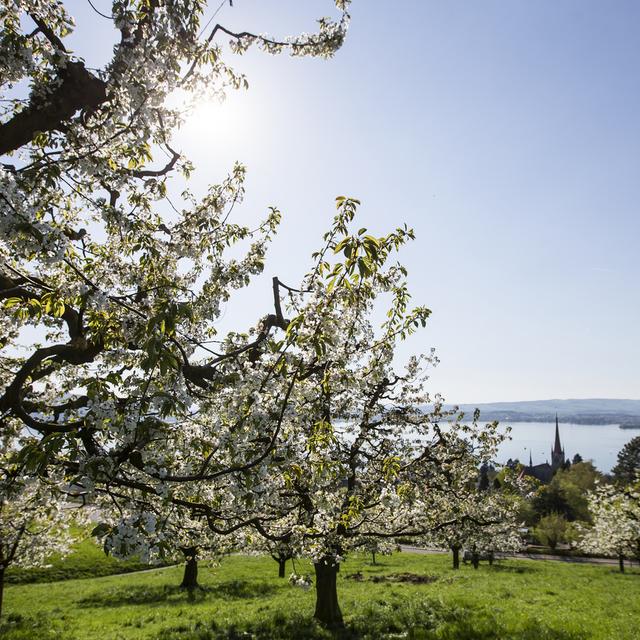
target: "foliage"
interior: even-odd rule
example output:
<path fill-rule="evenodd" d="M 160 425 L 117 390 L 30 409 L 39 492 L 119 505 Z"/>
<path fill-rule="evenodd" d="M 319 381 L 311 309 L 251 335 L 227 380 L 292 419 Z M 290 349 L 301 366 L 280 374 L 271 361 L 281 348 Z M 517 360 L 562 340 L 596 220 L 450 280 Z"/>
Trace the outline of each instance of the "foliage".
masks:
<path fill-rule="evenodd" d="M 579 462 L 566 469 L 561 469 L 556 472 L 550 484 L 557 488 L 567 506 L 567 512 L 572 520 L 590 521 L 590 517 L 587 499 L 588 493 L 594 490 L 595 486 L 602 478 L 602 474 L 595 468 L 591 462 Z"/>
<path fill-rule="evenodd" d="M 617 482 L 623 485 L 632 484 L 640 478 L 640 436 L 637 436 L 625 444 L 618 454 L 617 463 L 612 470 L 613 475 Z"/>
<path fill-rule="evenodd" d="M 535 529 L 535 534 L 539 541 L 544 545 L 548 545 L 551 549 L 555 549 L 560 542 L 567 542 L 567 537 L 568 523 L 565 517 L 561 514 L 556 513 L 552 513 L 542 517 Z"/>

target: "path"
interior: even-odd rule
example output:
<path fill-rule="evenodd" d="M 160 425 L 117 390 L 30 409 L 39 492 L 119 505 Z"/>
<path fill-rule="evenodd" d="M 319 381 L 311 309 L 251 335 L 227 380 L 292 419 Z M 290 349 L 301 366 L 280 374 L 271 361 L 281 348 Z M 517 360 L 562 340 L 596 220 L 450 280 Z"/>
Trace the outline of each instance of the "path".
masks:
<path fill-rule="evenodd" d="M 579 563 L 603 565 L 618 565 L 618 559 L 598 557 L 586 557 L 568 556 L 548 554 L 528 553 L 494 553 L 495 559 L 505 559 L 510 558 L 540 560 L 550 560 L 571 563 Z M 408 545 L 400 545 L 402 551 L 421 554 L 449 554 L 447 550 L 416 547 Z M 625 558 L 625 567 L 639 566 L 637 562 L 633 563 Z"/>

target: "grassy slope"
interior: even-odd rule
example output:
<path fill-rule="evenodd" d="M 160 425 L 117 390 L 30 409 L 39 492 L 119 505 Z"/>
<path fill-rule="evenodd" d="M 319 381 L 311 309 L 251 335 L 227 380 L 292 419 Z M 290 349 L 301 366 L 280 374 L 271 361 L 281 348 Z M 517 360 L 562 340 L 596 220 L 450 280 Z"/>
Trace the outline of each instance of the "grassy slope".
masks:
<path fill-rule="evenodd" d="M 149 569 L 150 565 L 133 560 L 123 561 L 106 555 L 102 549 L 87 532 L 77 529 L 76 534 L 78 540 L 72 549 L 71 553 L 64 558 L 58 557 L 51 557 L 46 568 L 21 569 L 12 567 L 7 571 L 6 582 L 12 583 L 52 582 L 76 578 L 92 578 L 140 570 Z"/>
<path fill-rule="evenodd" d="M 379 566 L 370 566 L 367 558 L 353 557 L 344 564 L 339 577 L 339 596 L 348 626 L 345 638 L 403 638 L 560 640 L 594 639 L 609 640 L 637 640 L 640 636 L 640 573 L 617 574 L 612 567 L 588 566 L 539 561 L 509 560 L 492 567 L 483 564 L 477 572 L 467 566 L 456 572 L 450 569 L 448 556 L 420 556 L 405 553 L 383 558 Z M 311 621 L 315 594 L 291 586 L 277 578 L 277 564 L 270 559 L 234 556 L 215 569 L 201 568 L 200 577 L 208 592 L 196 596 L 195 602 L 189 602 L 185 593 L 175 589 L 181 578 L 181 567 L 167 568 L 152 572 L 46 584 L 10 586 L 6 589 L 4 626 L 0 635 L 7 640 L 46 638 L 120 640 L 159 638 L 165 640 L 208 640 L 222 638 L 331 638 Z M 371 577 L 400 572 L 429 575 L 435 579 L 427 584 L 372 582 Z M 346 578 L 357 571 L 363 572 L 363 582 Z M 298 562 L 299 571 L 308 566 Z M 242 635 L 248 629 L 253 635 Z"/>

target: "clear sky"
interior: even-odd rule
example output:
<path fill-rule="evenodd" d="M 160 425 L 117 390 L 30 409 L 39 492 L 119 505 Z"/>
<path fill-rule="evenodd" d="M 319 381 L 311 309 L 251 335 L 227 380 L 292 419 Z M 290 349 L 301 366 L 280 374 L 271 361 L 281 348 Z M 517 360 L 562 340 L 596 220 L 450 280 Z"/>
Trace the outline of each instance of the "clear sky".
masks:
<path fill-rule="evenodd" d="M 231 95 L 223 105 L 203 108 L 178 136 L 179 145 L 198 165 L 198 184 L 220 180 L 236 159 L 248 165 L 247 197 L 238 219 L 255 220 L 273 203 L 285 213 L 280 235 L 272 248 L 264 278 L 229 307 L 220 327 L 242 328 L 270 310 L 269 277 L 277 274 L 284 282 L 298 282 L 334 213 L 334 196 L 351 195 L 362 200 L 361 223 L 377 234 L 404 222 L 415 228 L 417 239 L 402 255 L 410 271 L 414 301 L 434 310 L 429 327 L 403 346 L 401 356 L 435 347 L 442 363 L 432 372 L 432 388 L 453 402 L 595 397 L 640 398 L 640 286 L 640 73 L 640 3 L 633 1 L 548 0 L 410 1 L 354 0 L 352 25 L 345 46 L 332 61 L 293 59 L 252 52 L 232 62 L 249 76 L 250 90 Z M 331 0 L 236 0 L 216 17 L 226 27 L 282 35 L 315 29 L 314 18 L 333 13 Z M 77 50 L 90 61 L 101 62 L 112 44 L 85 1 L 73 0 L 78 20 Z M 109 9 L 107 0 L 94 0 L 101 9 Z"/>

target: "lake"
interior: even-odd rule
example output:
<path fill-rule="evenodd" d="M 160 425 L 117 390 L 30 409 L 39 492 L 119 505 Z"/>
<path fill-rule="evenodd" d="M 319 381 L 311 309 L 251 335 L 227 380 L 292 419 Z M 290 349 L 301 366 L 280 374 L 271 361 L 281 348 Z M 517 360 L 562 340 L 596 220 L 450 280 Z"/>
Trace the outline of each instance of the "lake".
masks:
<path fill-rule="evenodd" d="M 582 425 L 566 423 L 559 423 L 561 443 L 565 451 L 565 455 L 570 459 L 578 452 L 584 460 L 592 460 L 600 471 L 609 472 L 617 461 L 617 454 L 626 443 L 640 434 L 640 429 L 621 429 L 616 425 Z M 499 451 L 498 462 L 503 463 L 510 458 L 517 459 L 528 465 L 530 451 L 532 455 L 533 465 L 551 461 L 551 449 L 554 443 L 555 423 L 508 422 L 504 421 L 501 426 L 512 426 L 511 440 L 502 444 Z"/>

